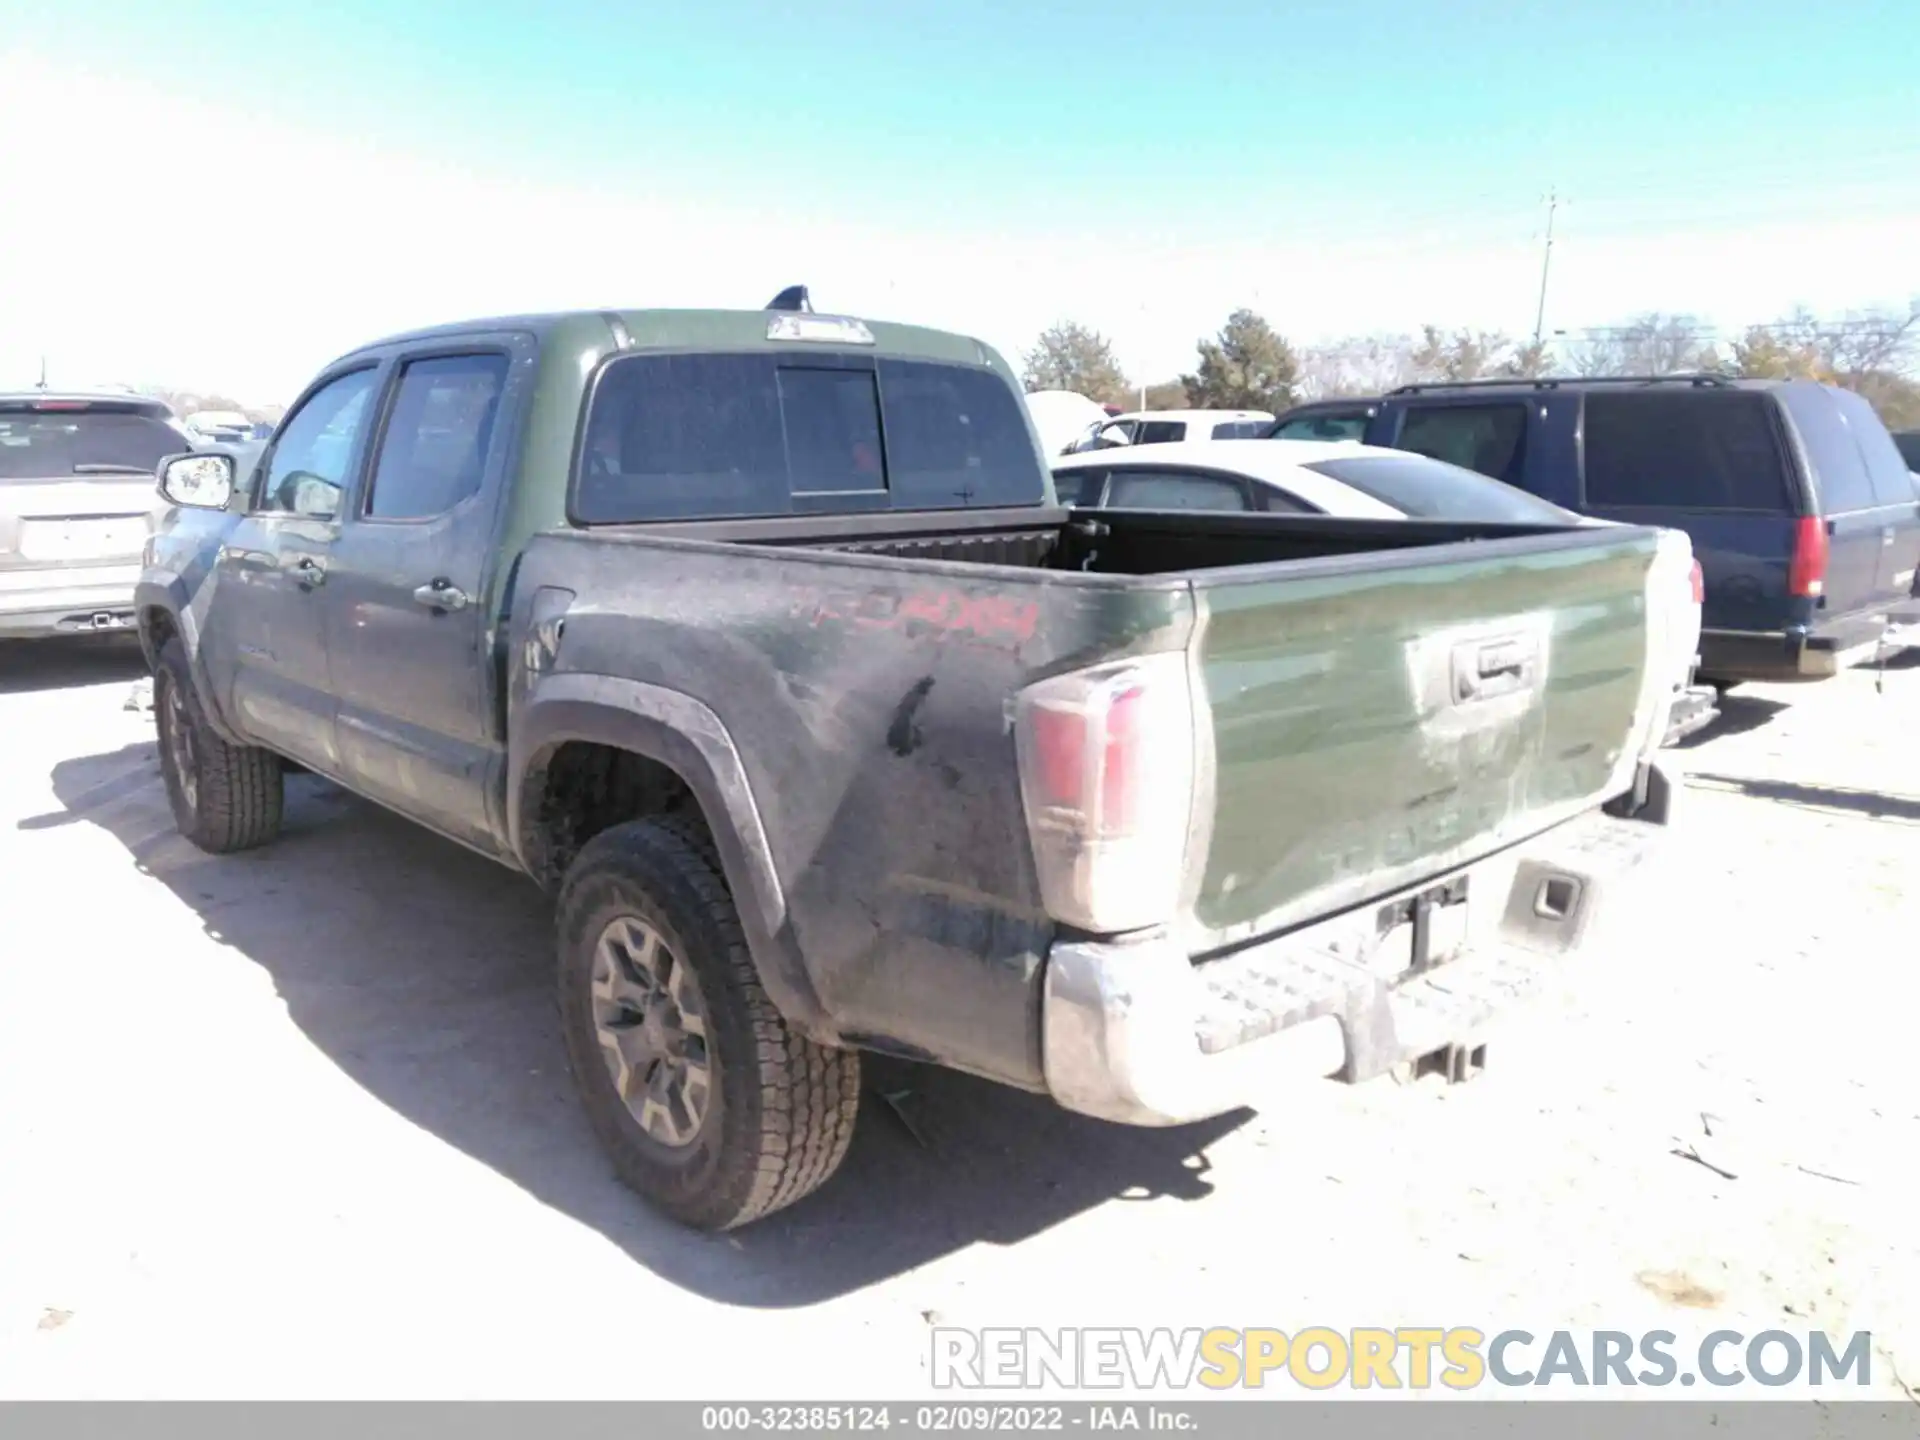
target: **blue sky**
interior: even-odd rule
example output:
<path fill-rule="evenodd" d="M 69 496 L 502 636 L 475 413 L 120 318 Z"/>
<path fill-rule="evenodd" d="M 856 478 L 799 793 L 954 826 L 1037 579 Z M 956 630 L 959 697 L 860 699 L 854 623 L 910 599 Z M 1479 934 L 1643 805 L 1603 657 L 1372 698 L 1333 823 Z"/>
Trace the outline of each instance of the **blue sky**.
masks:
<path fill-rule="evenodd" d="M 511 219 L 459 218 L 515 234 L 502 274 L 472 274 L 444 298 L 502 310 L 564 278 L 601 287 L 581 302 L 755 304 L 793 278 L 936 324 L 982 316 L 1009 350 L 1059 314 L 1080 315 L 1114 334 L 1131 369 L 1170 373 L 1231 303 L 1253 303 L 1302 339 L 1439 322 L 1530 329 L 1544 192 L 1565 192 L 1548 328 L 1608 323 L 1640 308 L 1691 308 L 1733 325 L 1792 307 L 1899 303 L 1920 291 L 1919 5 L 1617 0 L 1615 4 L 1071 5 L 836 3 L 828 14 L 723 0 L 658 6 L 338 3 L 317 7 L 65 2 L 25 38 L 45 105 L 79 90 L 140 96 L 118 112 L 161 147 L 177 106 L 200 117 L 180 135 L 230 134 L 260 188 L 234 205 L 311 212 L 315 200 L 274 156 L 350 144 L 362 158 L 330 174 L 327 227 L 353 232 L 345 254 L 373 265 L 372 232 L 404 211 L 418 263 L 433 264 L 424 233 L 461 234 L 447 210 L 412 212 L 405 188 L 367 178 L 394 165 L 466 185 Z M 388 276 L 326 314 L 382 328 L 418 321 L 406 285 Z M 301 346 L 282 332 L 249 383 L 285 387 Z M 312 232 L 272 245 L 266 221 L 253 234 L 295 272 L 325 252 Z M 634 239 L 630 268 L 603 233 L 586 249 L 565 242 L 592 215 Z M 724 274 L 721 249 L 755 272 Z M 68 127 L 103 112 L 72 103 Z M 207 256 L 238 264 L 234 240 Z"/>

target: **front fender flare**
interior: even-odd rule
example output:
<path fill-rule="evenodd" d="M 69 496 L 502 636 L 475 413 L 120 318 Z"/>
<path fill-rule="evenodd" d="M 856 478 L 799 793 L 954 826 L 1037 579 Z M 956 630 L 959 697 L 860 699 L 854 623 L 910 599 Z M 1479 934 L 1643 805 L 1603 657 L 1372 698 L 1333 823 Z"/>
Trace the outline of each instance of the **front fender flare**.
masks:
<path fill-rule="evenodd" d="M 707 820 L 761 983 L 771 1000 L 788 1022 L 815 1040 L 831 1044 L 840 1041 L 803 962 L 789 922 L 783 888 L 740 754 L 724 724 L 706 704 L 678 690 L 615 677 L 571 672 L 541 678 L 515 710 L 509 728 L 507 806 L 508 841 L 522 868 L 537 878 L 550 876 L 551 866 L 539 835 L 538 808 L 551 758 L 568 742 L 595 743 L 641 755 L 670 769 L 688 785 Z"/>
<path fill-rule="evenodd" d="M 140 645 L 150 671 L 158 670 L 160 644 L 154 634 L 151 616 L 164 613 L 179 636 L 203 716 L 212 730 L 227 744 L 242 747 L 252 743 L 234 730 L 225 717 L 210 684 L 203 660 L 199 621 L 192 604 L 193 596 L 184 578 L 175 572 L 148 570 L 136 584 L 134 599 Z"/>

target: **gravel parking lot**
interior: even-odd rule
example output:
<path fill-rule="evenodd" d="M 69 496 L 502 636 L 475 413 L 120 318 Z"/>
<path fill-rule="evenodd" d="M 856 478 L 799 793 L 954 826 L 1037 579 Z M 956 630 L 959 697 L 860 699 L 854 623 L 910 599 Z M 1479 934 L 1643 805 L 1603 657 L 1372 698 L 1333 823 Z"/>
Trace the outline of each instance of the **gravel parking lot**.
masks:
<path fill-rule="evenodd" d="M 550 1006 L 548 912 L 533 888 L 480 859 L 305 778 L 294 782 L 287 837 L 267 852 L 214 860 L 175 837 L 158 779 L 150 717 L 122 706 L 141 667 L 130 651 L 48 646 L 0 651 L 0 1395 L 19 1396 L 912 1397 L 926 1388 L 928 1325 L 1449 1325 L 1875 1332 L 1874 1392 L 1920 1383 L 1920 1253 L 1913 1214 L 1920 1101 L 1911 1044 L 1920 997 L 1914 942 L 1920 906 L 1920 668 L 1731 695 L 1723 723 L 1684 749 L 1686 827 L 1631 909 L 1469 1086 L 1315 1086 L 1253 1113 L 1165 1133 L 1109 1127 L 964 1077 L 874 1065 L 853 1157 L 825 1192 L 733 1238 L 698 1238 L 654 1217 L 612 1181 L 571 1096 Z"/>

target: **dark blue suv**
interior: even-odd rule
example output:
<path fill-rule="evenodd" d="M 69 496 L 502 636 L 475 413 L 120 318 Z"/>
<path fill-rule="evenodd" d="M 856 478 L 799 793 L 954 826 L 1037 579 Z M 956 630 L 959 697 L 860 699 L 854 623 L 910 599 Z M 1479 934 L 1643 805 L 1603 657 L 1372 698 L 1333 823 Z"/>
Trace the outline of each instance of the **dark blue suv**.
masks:
<path fill-rule="evenodd" d="M 1850 391 L 1806 381 L 1746 381 L 1711 374 L 1615 379 L 1544 379 L 1405 386 L 1380 397 L 1316 403 L 1285 413 L 1268 432 L 1271 438 L 1350 438 L 1430 455 L 1517 485 L 1566 508 L 1606 519 L 1688 532 L 1705 579 L 1700 678 L 1715 682 L 1820 679 L 1877 654 L 1892 610 L 1908 600 L 1920 562 L 1920 504 L 1906 462 L 1869 403 Z"/>

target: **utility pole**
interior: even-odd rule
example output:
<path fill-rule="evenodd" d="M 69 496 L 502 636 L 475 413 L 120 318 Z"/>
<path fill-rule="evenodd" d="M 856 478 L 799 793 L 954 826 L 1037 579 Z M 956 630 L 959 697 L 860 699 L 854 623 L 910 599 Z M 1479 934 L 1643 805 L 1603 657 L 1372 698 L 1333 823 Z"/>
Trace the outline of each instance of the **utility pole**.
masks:
<path fill-rule="evenodd" d="M 43 353 L 40 358 L 40 373 L 37 387 L 42 393 L 48 389 L 47 366 L 46 357 Z"/>
<path fill-rule="evenodd" d="M 1544 314 L 1553 240 L 1553 224 L 1559 201 L 1558 193 L 1550 191 L 1546 201 L 1548 207 L 1542 270 L 1533 342 L 1536 352 L 1542 341 Z"/>

